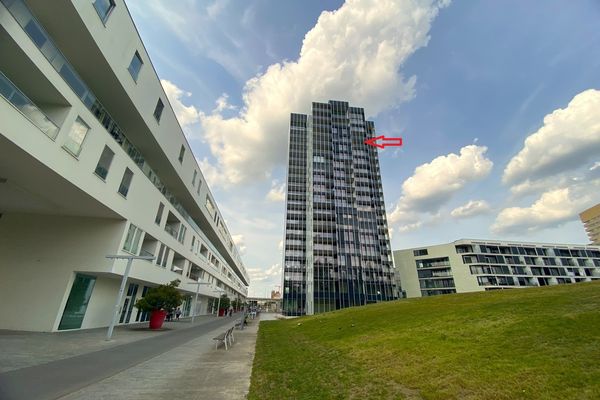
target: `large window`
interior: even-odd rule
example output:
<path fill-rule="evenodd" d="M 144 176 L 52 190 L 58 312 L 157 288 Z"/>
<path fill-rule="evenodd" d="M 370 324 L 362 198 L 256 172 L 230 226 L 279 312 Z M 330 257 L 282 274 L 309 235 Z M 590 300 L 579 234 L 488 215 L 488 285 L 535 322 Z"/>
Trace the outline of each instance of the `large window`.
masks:
<path fill-rule="evenodd" d="M 59 326 L 57 330 L 76 329 L 81 328 L 82 324 L 87 308 L 95 283 L 96 277 L 80 274 L 76 274 Z"/>
<path fill-rule="evenodd" d="M 105 146 L 95 169 L 96 176 L 97 175 L 104 180 L 107 176 L 112 160 L 114 156 L 114 152 L 107 146 Z"/>
<path fill-rule="evenodd" d="M 127 197 L 128 191 L 132 180 L 133 174 L 133 172 L 128 168 L 126 168 L 118 191 L 121 194 L 125 197 Z"/>
<path fill-rule="evenodd" d="M 63 146 L 64 148 L 76 157 L 80 154 L 82 145 L 85 138 L 89 129 L 88 125 L 79 117 L 78 117 L 71 128 L 69 133 Z"/>
<path fill-rule="evenodd" d="M 137 254 L 141 235 L 143 231 L 137 227 L 133 224 L 130 224 L 123 248 L 123 250 L 127 251 L 133 254 Z"/>
<path fill-rule="evenodd" d="M 192 182 L 192 186 L 195 186 L 195 183 L 197 175 L 197 170 L 194 170 Z"/>
<path fill-rule="evenodd" d="M 107 20 L 110 14 L 115 7 L 115 1 L 113 0 L 95 0 L 93 4 L 95 9 L 103 23 Z"/>
<path fill-rule="evenodd" d="M 164 105 L 161 99 L 159 99 L 157 103 L 153 114 L 157 121 L 160 122 L 161 117 L 163 109 L 164 109 Z"/>
<path fill-rule="evenodd" d="M 128 70 L 130 73 L 133 79 L 137 82 L 138 76 L 143 64 L 143 63 L 140 56 L 138 52 L 136 51 L 132 59 L 128 68 Z"/>

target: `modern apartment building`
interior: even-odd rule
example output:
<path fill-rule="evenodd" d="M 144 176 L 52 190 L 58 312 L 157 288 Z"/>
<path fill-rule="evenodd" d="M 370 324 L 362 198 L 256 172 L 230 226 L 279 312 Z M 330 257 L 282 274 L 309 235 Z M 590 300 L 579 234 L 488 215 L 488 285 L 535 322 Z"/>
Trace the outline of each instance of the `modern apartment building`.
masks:
<path fill-rule="evenodd" d="M 584 225 L 585 229 L 592 244 L 596 245 L 600 245 L 600 203 L 586 210 L 579 214 L 581 220 Z"/>
<path fill-rule="evenodd" d="M 600 279 L 600 247 L 596 246 L 498 241 L 463 239 L 452 243 L 394 251 L 394 259 L 399 278 L 407 297 L 420 297 L 445 294 L 573 283 Z"/>
<path fill-rule="evenodd" d="M 373 122 L 365 121 L 363 108 L 349 106 L 347 102 L 330 101 L 326 103 L 312 103 L 312 115 L 291 114 L 286 206 L 286 221 L 283 284 L 283 312 L 287 315 L 307 315 L 397 298 L 377 151 L 363 142 L 375 135 Z"/>
<path fill-rule="evenodd" d="M 133 304 L 151 287 L 177 279 L 181 280 L 180 289 L 186 296 L 183 315 L 206 313 L 208 300 L 226 292 L 230 298 L 246 298 L 249 279 L 239 254 L 170 105 L 123 0 L 0 0 L 0 314 L 0 329 L 44 331 L 101 327 L 110 324 L 126 261 L 106 259 L 106 255 L 152 255 L 153 261 L 134 260 L 120 311 L 119 322 L 123 324 L 146 320 L 148 316 L 136 309 Z M 199 286 L 198 304 L 194 299 Z"/>

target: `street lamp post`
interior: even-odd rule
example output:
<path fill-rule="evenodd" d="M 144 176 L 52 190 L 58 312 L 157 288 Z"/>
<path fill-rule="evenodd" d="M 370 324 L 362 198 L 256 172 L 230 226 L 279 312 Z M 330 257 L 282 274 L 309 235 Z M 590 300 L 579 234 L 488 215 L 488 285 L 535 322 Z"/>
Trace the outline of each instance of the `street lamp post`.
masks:
<path fill-rule="evenodd" d="M 207 285 L 210 283 L 206 282 L 193 282 L 188 284 L 197 285 L 195 296 L 194 308 L 194 312 L 192 315 L 191 323 L 193 324 L 195 319 L 195 317 L 197 314 L 197 305 L 198 301 L 199 287 L 202 285 Z"/>
<path fill-rule="evenodd" d="M 116 324 L 119 307 L 122 299 L 125 287 L 131 268 L 132 262 L 134 259 L 138 259 L 151 261 L 154 260 L 154 256 L 146 256 L 124 255 L 107 255 L 106 258 L 111 259 L 124 259 L 128 260 L 122 279 L 113 312 L 112 319 L 108 329 L 106 340 L 109 341 L 111 340 L 115 324 Z"/>
<path fill-rule="evenodd" d="M 219 315 L 220 305 L 221 295 L 219 295 L 218 302 L 217 313 L 217 317 L 219 316 L 218 313 Z M 223 290 L 215 290 L 212 292 L 215 292 L 220 294 L 224 292 Z"/>

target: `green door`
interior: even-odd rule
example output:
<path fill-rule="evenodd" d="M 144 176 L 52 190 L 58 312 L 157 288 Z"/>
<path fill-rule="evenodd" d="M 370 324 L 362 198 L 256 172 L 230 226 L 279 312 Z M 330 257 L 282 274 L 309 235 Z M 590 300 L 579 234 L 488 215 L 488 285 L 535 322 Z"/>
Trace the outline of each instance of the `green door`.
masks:
<path fill-rule="evenodd" d="M 58 330 L 77 329 L 81 328 L 82 323 L 87 307 L 90 298 L 92 293 L 96 278 L 94 277 L 81 274 L 76 274 L 76 276 L 71 289 Z"/>

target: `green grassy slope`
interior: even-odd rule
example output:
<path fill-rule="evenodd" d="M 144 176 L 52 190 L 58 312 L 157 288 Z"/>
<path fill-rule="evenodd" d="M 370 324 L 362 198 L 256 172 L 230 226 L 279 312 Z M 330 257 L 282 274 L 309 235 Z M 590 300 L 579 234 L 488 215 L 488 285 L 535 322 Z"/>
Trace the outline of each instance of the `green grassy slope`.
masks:
<path fill-rule="evenodd" d="M 264 321 L 260 326 L 252 376 L 249 399 L 562 399 L 600 399 L 600 280 L 596 282 L 516 290 L 450 295 L 377 304 L 308 317 L 281 321 Z"/>

